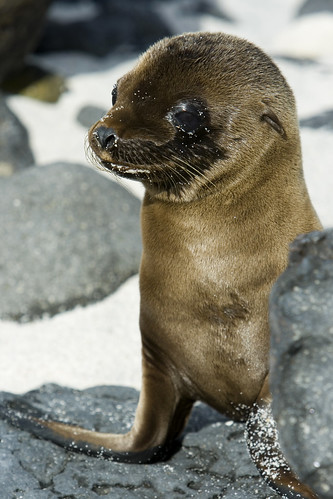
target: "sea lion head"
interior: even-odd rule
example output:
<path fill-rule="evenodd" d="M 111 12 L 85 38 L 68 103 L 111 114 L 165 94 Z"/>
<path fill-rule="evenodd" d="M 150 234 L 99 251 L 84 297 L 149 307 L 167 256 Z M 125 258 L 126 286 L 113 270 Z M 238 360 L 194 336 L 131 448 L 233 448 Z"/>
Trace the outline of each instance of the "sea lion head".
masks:
<path fill-rule="evenodd" d="M 101 168 L 121 176 L 141 181 L 151 194 L 165 200 L 180 201 L 190 201 L 222 189 L 227 199 L 236 183 L 247 189 L 256 181 L 262 182 L 264 177 L 277 168 L 272 159 L 279 161 L 298 143 L 298 129 L 293 95 L 278 68 L 267 55 L 251 43 L 233 36 L 219 33 L 190 33 L 160 40 L 143 54 L 134 68 L 118 80 L 112 92 L 112 106 L 109 112 L 90 129 L 88 137 L 92 156 Z"/>

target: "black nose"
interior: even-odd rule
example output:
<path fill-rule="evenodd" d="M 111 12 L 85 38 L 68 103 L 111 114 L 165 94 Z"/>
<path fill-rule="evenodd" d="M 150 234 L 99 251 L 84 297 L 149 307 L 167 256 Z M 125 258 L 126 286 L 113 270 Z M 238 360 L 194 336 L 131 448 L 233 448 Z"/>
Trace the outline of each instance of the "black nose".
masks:
<path fill-rule="evenodd" d="M 93 133 L 93 134 L 99 143 L 102 148 L 105 148 L 114 144 L 117 138 L 117 136 L 115 130 L 109 127 L 101 126 L 100 127 L 96 129 Z"/>

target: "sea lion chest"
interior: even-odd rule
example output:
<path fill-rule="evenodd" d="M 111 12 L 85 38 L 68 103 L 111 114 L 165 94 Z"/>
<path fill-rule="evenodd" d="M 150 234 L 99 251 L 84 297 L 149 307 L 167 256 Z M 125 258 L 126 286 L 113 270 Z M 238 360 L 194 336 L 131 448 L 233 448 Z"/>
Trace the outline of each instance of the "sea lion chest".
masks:
<path fill-rule="evenodd" d="M 235 384 L 243 385 L 242 377 L 247 380 L 244 388 L 240 386 L 239 393 L 245 393 L 245 398 L 237 401 L 246 403 L 258 393 L 253 381 L 260 383 L 267 370 L 267 352 L 268 348 L 266 314 L 261 311 L 267 306 L 262 295 L 250 286 L 251 276 L 247 270 L 246 256 L 243 251 L 236 225 L 221 214 L 208 202 L 187 204 L 149 202 L 146 198 L 142 210 L 142 225 L 143 253 L 140 273 L 141 311 L 140 321 L 144 347 L 152 350 L 154 356 L 160 356 L 161 362 L 168 363 L 199 392 L 199 396 L 220 409 L 221 390 L 223 399 L 235 396 Z M 208 378 L 210 388 L 206 389 Z"/>

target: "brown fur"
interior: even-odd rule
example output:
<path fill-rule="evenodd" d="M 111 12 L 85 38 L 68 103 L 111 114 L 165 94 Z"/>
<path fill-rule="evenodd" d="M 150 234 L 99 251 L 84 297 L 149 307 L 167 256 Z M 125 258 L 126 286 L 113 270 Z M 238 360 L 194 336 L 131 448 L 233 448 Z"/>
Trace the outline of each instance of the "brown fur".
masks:
<path fill-rule="evenodd" d="M 194 401 L 201 400 L 237 420 L 248 420 L 249 439 L 259 438 L 258 427 L 265 423 L 256 420 L 254 415 L 259 407 L 269 407 L 270 397 L 268 385 L 269 352 L 268 298 L 273 283 L 286 267 L 289 244 L 297 235 L 321 228 L 310 201 L 303 178 L 297 117 L 292 92 L 275 64 L 259 49 L 246 41 L 223 34 L 196 33 L 162 40 L 149 49 L 140 59 L 135 68 L 118 81 L 116 102 L 107 115 L 90 130 L 89 139 L 95 161 L 103 168 L 119 175 L 141 181 L 146 189 L 142 210 L 143 253 L 140 274 L 141 309 L 140 320 L 142 339 L 143 371 L 142 390 L 133 428 L 126 436 L 97 433 L 47 421 L 44 426 L 66 439 L 89 443 L 119 452 L 140 452 L 163 445 L 177 437 L 185 425 Z M 288 468 L 280 451 L 271 451 L 282 461 L 276 477 L 270 476 L 250 444 L 251 455 L 267 481 L 278 491 L 288 497 L 316 498 L 315 494 L 305 485 L 300 484 Z M 200 130 L 196 125 L 194 133 L 179 130 L 173 121 L 176 106 L 189 101 L 199 109 Z M 104 142 L 101 138 L 102 130 L 110 135 Z"/>

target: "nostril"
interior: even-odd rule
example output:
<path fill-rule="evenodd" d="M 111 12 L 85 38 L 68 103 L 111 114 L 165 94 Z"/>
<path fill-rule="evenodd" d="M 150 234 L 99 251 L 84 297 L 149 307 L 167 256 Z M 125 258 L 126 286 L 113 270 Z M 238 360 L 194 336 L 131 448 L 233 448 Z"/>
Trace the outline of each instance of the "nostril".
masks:
<path fill-rule="evenodd" d="M 94 136 L 102 148 L 106 148 L 108 146 L 112 146 L 115 142 L 117 138 L 116 131 L 110 127 L 100 126 L 100 127 L 96 129 L 93 133 Z"/>

